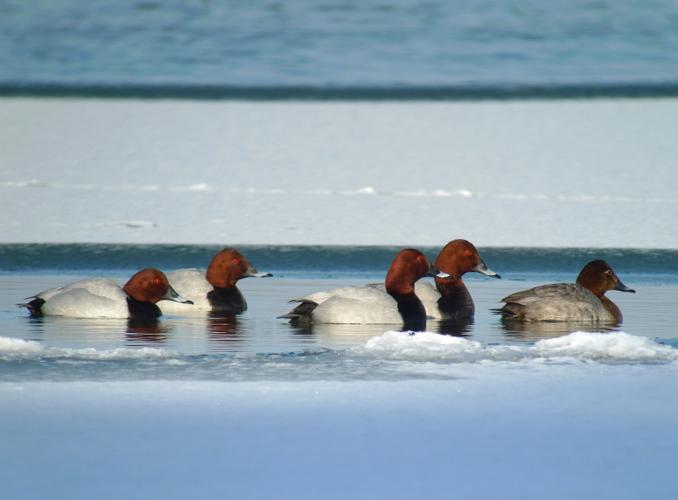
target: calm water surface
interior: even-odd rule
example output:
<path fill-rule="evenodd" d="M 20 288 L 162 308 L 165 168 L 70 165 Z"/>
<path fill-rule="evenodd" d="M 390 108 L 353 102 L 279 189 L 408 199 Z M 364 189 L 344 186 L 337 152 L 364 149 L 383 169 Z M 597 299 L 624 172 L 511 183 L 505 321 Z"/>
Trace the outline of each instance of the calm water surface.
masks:
<path fill-rule="evenodd" d="M 378 87 L 386 92 L 414 86 L 485 86 L 508 89 L 517 85 L 593 85 L 663 83 L 674 85 L 678 79 L 678 7 L 675 1 L 589 0 L 519 1 L 400 0 L 391 2 L 338 0 L 279 2 L 102 0 L 92 3 L 70 0 L 31 2 L 1 0 L 0 27 L 0 81 L 7 89 L 28 88 L 35 85 L 183 85 L 188 88 L 203 85 L 276 88 L 298 85 L 316 88 Z"/>
<path fill-rule="evenodd" d="M 241 315 L 230 317 L 214 317 L 206 313 L 196 313 L 188 315 L 166 315 L 154 326 L 137 326 L 124 320 L 46 317 L 33 319 L 27 317 L 26 311 L 13 305 L 38 290 L 76 280 L 87 276 L 72 274 L 35 274 L 13 273 L 0 276 L 2 308 L 0 315 L 4 335 L 61 347 L 109 349 L 120 347 L 160 347 L 188 354 L 204 354 L 222 352 L 281 353 L 326 349 L 342 349 L 365 341 L 388 330 L 399 330 L 399 325 L 317 325 L 310 327 L 297 327 L 275 317 L 292 309 L 288 299 L 315 291 L 375 281 L 352 278 L 336 279 L 285 279 L 281 278 L 242 281 L 239 286 L 248 299 L 249 309 Z M 544 324 L 540 325 L 506 325 L 490 310 L 499 306 L 499 299 L 513 291 L 537 285 L 544 281 L 472 279 L 467 281 L 476 303 L 475 321 L 459 325 L 442 325 L 435 321 L 429 321 L 427 330 L 459 335 L 486 344 L 508 344 L 529 342 L 578 330 L 596 331 L 581 325 Z M 621 307 L 625 317 L 624 325 L 613 329 L 655 339 L 678 339 L 678 312 L 673 306 L 678 296 L 678 286 L 635 286 L 636 294 L 609 293 L 613 300 Z M 113 277 L 124 283 L 126 275 L 114 272 Z"/>
<path fill-rule="evenodd" d="M 678 310 L 674 307 L 678 296 L 678 276 L 673 272 L 678 252 L 598 249 L 480 249 L 488 264 L 504 276 L 500 281 L 472 273 L 464 277 L 477 305 L 474 321 L 451 325 L 429 320 L 426 330 L 466 339 L 441 358 L 436 346 L 410 359 L 410 353 L 365 352 L 366 342 L 387 332 L 400 329 L 400 325 L 331 325 L 295 326 L 277 317 L 292 309 L 289 300 L 317 291 L 381 281 L 395 249 L 381 247 L 249 247 L 242 250 L 259 269 L 274 272 L 274 278 L 242 280 L 239 285 L 250 306 L 244 314 L 226 317 L 200 313 L 165 315 L 157 323 L 140 325 L 126 320 L 47 317 L 32 319 L 15 304 L 42 290 L 92 276 L 108 276 L 123 284 L 139 265 L 152 265 L 168 270 L 207 263 L 215 248 L 204 246 L 66 245 L 1 245 L 0 250 L 5 270 L 0 272 L 1 375 L 6 379 L 75 380 L 86 379 L 109 380 L 145 378 L 248 380 L 292 378 L 351 379 L 431 377 L 448 377 L 446 365 L 483 360 L 501 361 L 531 358 L 530 347 L 540 340 L 579 331 L 598 332 L 620 331 L 678 348 Z M 609 292 L 609 296 L 619 305 L 625 317 L 624 324 L 610 329 L 578 324 L 505 324 L 492 310 L 500 305 L 501 298 L 515 291 L 550 282 L 573 281 L 581 264 L 595 257 L 607 258 L 627 285 L 637 290 L 636 294 Z M 433 372 L 419 361 L 439 363 Z M 425 249 L 433 257 L 436 249 Z M 597 355 L 586 351 L 584 357 Z"/>

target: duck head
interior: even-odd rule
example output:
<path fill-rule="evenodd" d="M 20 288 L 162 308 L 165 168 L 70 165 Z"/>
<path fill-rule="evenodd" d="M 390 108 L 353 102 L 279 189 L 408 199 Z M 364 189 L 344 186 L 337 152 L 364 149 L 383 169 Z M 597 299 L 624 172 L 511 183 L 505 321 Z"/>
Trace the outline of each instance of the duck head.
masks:
<path fill-rule="evenodd" d="M 164 273 L 156 269 L 148 268 L 140 271 L 133 275 L 123 287 L 123 291 L 131 298 L 141 302 L 146 302 L 154 304 L 161 300 L 169 300 L 181 303 L 193 304 L 193 302 L 182 297 L 173 289 Z"/>
<path fill-rule="evenodd" d="M 488 267 L 480 256 L 475 246 L 467 240 L 459 239 L 448 242 L 438 255 L 435 261 L 435 266 L 439 269 L 453 276 L 460 278 L 467 272 L 477 272 L 495 278 L 500 278 L 499 274 L 495 272 Z M 440 279 L 436 279 L 437 284 Z"/>
<path fill-rule="evenodd" d="M 416 281 L 425 276 L 431 276 L 439 278 L 446 278 L 450 276 L 448 273 L 440 271 L 419 251 L 415 249 L 407 248 L 399 252 L 395 257 L 388 271 L 385 281 L 386 288 L 389 293 L 405 294 L 414 293 L 414 285 Z"/>
<path fill-rule="evenodd" d="M 603 260 L 599 259 L 588 263 L 583 267 L 578 276 L 576 282 L 581 286 L 588 289 L 597 296 L 601 297 L 609 290 L 616 290 L 626 292 L 635 293 L 635 290 L 629 288 L 623 284 L 609 264 Z"/>
<path fill-rule="evenodd" d="M 269 273 L 264 273 L 257 271 L 241 253 L 232 248 L 225 248 L 215 255 L 210 263 L 206 273 L 206 280 L 216 288 L 226 288 L 235 287 L 237 280 L 248 277 L 268 277 L 273 276 Z"/>

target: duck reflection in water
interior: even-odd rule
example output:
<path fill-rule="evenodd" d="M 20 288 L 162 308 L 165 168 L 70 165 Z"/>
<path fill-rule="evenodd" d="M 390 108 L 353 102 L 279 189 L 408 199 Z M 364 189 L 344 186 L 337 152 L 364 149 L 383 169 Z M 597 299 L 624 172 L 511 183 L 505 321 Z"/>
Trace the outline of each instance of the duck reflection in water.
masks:
<path fill-rule="evenodd" d="M 467 318 L 447 319 L 441 320 L 437 322 L 436 328 L 431 330 L 440 334 L 445 335 L 463 337 L 469 336 L 474 324 L 474 317 L 465 317 Z"/>
<path fill-rule="evenodd" d="M 210 340 L 218 342 L 237 342 L 241 340 L 241 334 L 236 314 L 228 314 L 216 312 L 210 312 L 207 316 L 207 335 Z"/>
<path fill-rule="evenodd" d="M 147 319 L 129 318 L 127 322 L 126 337 L 128 341 L 133 343 L 144 342 L 165 342 L 171 329 L 169 326 L 157 320 Z"/>
<path fill-rule="evenodd" d="M 557 337 L 569 334 L 578 331 L 582 331 L 600 333 L 607 333 L 616 330 L 616 327 L 609 325 L 597 325 L 589 323 L 575 322 L 525 322 L 508 318 L 501 318 L 501 325 L 504 330 L 507 337 L 511 337 L 516 339 L 532 341 Z"/>

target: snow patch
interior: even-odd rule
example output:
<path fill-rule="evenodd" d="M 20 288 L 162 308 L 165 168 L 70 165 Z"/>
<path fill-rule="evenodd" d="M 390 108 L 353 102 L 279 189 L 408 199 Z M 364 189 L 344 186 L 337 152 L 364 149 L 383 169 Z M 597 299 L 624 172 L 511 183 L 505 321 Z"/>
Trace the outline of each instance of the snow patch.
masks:
<path fill-rule="evenodd" d="M 0 337 L 0 361 L 21 361 L 55 359 L 61 359 L 79 361 L 106 361 L 129 360 L 157 360 L 174 358 L 178 355 L 174 352 L 162 349 L 146 347 L 136 349 L 122 348 L 99 350 L 92 348 L 62 348 L 48 347 L 34 341 L 4 337 Z"/>
<path fill-rule="evenodd" d="M 486 345 L 459 337 L 447 336 L 429 332 L 406 332 L 388 331 L 382 335 L 369 339 L 364 346 L 354 349 L 357 354 L 381 357 L 391 359 L 421 361 L 445 361 L 459 363 L 521 361 L 547 361 L 551 362 L 594 361 L 605 363 L 668 363 L 678 360 L 678 350 L 666 345 L 662 345 L 648 338 L 631 335 L 624 332 L 596 333 L 579 331 L 558 338 L 541 340 L 530 346 L 495 345 Z"/>

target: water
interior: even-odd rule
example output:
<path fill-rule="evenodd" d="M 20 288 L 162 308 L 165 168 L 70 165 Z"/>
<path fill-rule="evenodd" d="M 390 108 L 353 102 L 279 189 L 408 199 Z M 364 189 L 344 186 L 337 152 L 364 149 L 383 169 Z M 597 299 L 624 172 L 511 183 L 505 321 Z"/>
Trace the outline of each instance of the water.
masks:
<path fill-rule="evenodd" d="M 433 98 L 622 95 L 675 95 L 678 81 L 678 8 L 673 0 L 643 2 L 624 0 L 539 2 L 535 0 L 517 2 L 400 0 L 396 2 L 365 1 L 225 2 L 197 1 L 101 1 L 90 4 L 69 0 L 35 4 L 3 0 L 0 24 L 0 80 L 4 94 L 33 93 L 115 96 L 125 95 L 178 97 L 331 98 Z"/>
<path fill-rule="evenodd" d="M 123 320 L 98 319 L 92 320 L 50 317 L 32 319 L 13 305 L 38 291 L 92 275 L 110 276 L 122 283 L 134 272 L 134 263 L 170 270 L 182 267 L 203 267 L 218 248 L 210 246 L 120 245 L 54 245 L 20 244 L 0 246 L 4 305 L 2 313 L 5 337 L 29 342 L 5 342 L 2 373 L 5 380 L 149 379 L 266 380 L 292 379 L 389 380 L 425 377 L 447 378 L 450 364 L 509 361 L 518 363 L 558 356 L 533 352 L 534 343 L 584 329 L 590 332 L 622 332 L 656 342 L 657 353 L 677 344 L 678 339 L 671 304 L 678 292 L 678 278 L 674 272 L 678 251 L 611 249 L 481 249 L 483 257 L 505 277 L 501 281 L 473 275 L 467 277 L 478 310 L 474 321 L 450 326 L 431 321 L 426 330 L 460 336 L 460 346 L 436 345 L 436 335 L 413 358 L 399 350 L 397 337 L 385 340 L 386 356 L 373 355 L 366 342 L 398 327 L 379 325 L 320 325 L 297 327 L 275 318 L 292 308 L 288 301 L 315 291 L 381 281 L 396 249 L 387 247 L 283 247 L 261 246 L 240 248 L 259 269 L 275 273 L 273 279 L 245 280 L 240 283 L 250 307 L 242 316 L 224 318 L 203 313 L 164 316 L 156 325 L 139 325 Z M 627 319 L 622 327 L 599 328 L 583 325 L 555 324 L 527 325 L 503 324 L 491 310 L 499 306 L 499 300 L 512 292 L 546 282 L 573 281 L 582 264 L 594 258 L 607 258 L 626 283 L 639 291 L 635 295 L 610 292 Z M 444 363 L 436 369 L 420 374 L 415 362 L 424 360 Z M 654 363 L 653 357 L 631 357 L 625 360 L 634 363 Z M 591 354 L 584 346 L 573 358 L 587 361 Z M 619 362 L 613 353 L 602 354 L 603 362 Z M 437 249 L 424 249 L 433 259 Z M 673 358 L 658 357 L 661 362 L 671 362 Z M 439 358 L 438 347 L 448 354 Z"/>

